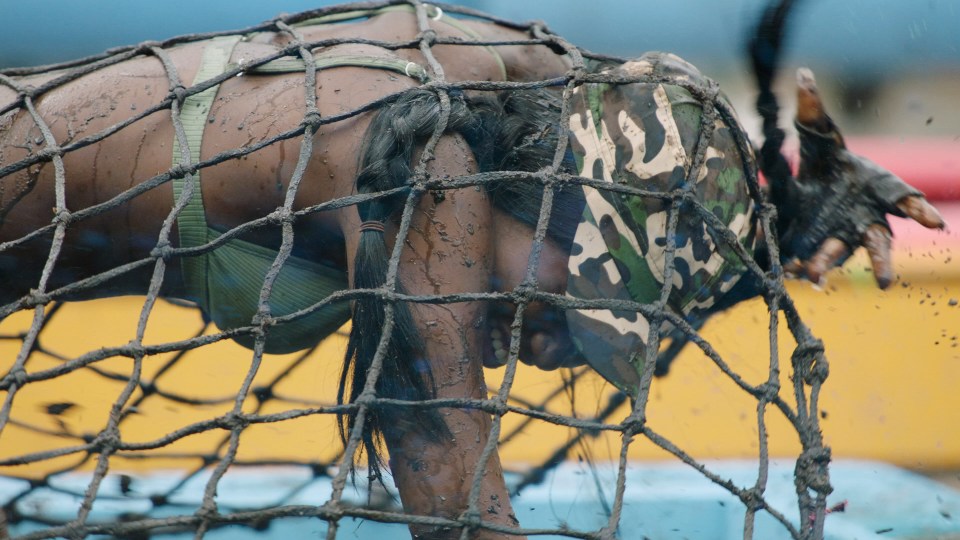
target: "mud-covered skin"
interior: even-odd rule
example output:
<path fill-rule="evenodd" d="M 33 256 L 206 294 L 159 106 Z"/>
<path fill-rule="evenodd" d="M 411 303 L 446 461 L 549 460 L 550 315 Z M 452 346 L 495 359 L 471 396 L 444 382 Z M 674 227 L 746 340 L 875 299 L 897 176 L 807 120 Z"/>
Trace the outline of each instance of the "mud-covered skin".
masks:
<path fill-rule="evenodd" d="M 787 196 L 778 204 L 795 217 L 781 236 L 781 250 L 785 257 L 805 260 L 811 258 L 825 238 L 832 237 L 842 240 L 849 248 L 858 246 L 869 227 L 874 224 L 881 224 L 889 230 L 886 214 L 906 217 L 896 204 L 907 196 L 922 196 L 922 193 L 894 175 L 865 158 L 849 152 L 838 132 L 831 126 L 827 132 L 820 132 L 796 122 L 796 127 L 801 140 L 802 165 L 796 179 L 789 182 Z M 821 209 L 813 213 L 809 209 Z"/>
<path fill-rule="evenodd" d="M 848 151 L 839 129 L 827 113 L 813 74 L 809 69 L 801 68 L 797 72 L 797 112 L 794 124 L 802 144 L 799 172 L 794 176 L 780 151 L 784 134 L 770 118 L 764 120 L 765 140 L 759 156 L 760 165 L 770 183 L 770 198 L 777 208 L 781 259 L 787 272 L 819 283 L 827 271 L 844 262 L 854 249 L 863 246 L 867 251 L 878 287 L 884 289 L 895 280 L 891 257 L 891 233 L 886 214 L 909 218 L 928 228 L 944 228 L 946 224 L 935 208 L 927 202 L 920 192 L 869 160 Z M 768 95 L 760 101 L 773 99 Z"/>
<path fill-rule="evenodd" d="M 582 176 L 661 193 L 687 188 L 732 231 L 749 250 L 753 248 L 754 231 L 753 208 L 745 182 L 744 161 L 729 130 L 743 128 L 718 121 L 703 165 L 694 177 L 696 186 L 686 186 L 701 129 L 702 104 L 680 85 L 633 83 L 627 84 L 591 84 L 578 88 L 570 121 L 572 145 Z M 617 299 L 648 303 L 658 300 L 665 280 L 669 199 L 628 195 L 585 187 L 587 204 L 569 259 L 568 296 L 584 299 Z M 680 210 L 668 308 L 690 319 L 699 319 L 738 282 L 745 269 L 742 262 L 716 238 L 693 208 L 686 206 Z M 593 368 L 621 389 L 632 394 L 637 387 L 650 329 L 648 321 L 638 312 L 601 310 L 572 310 L 566 315 L 575 341 Z M 669 76 L 680 82 L 702 85 L 707 80 L 690 64 L 671 54 L 649 53 L 614 70 L 628 77 Z"/>

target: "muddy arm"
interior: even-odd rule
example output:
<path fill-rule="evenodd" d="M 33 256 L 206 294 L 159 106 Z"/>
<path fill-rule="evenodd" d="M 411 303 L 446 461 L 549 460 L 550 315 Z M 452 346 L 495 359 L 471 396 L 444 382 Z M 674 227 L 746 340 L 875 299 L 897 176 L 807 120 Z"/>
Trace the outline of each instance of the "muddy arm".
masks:
<path fill-rule="evenodd" d="M 497 452 L 493 453 L 488 462 L 481 464 L 481 455 L 488 442 L 492 417 L 485 411 L 449 408 L 440 411 L 449 429 L 448 437 L 439 441 L 429 441 L 416 429 L 386 434 L 391 456 L 391 469 L 402 494 L 405 507 L 410 513 L 457 517 L 467 510 L 472 483 L 478 467 L 484 470 L 476 509 L 483 520 L 507 526 L 518 526 L 510 504 Z M 418 213 L 411 230 L 404 259 L 423 263 L 404 265 L 401 276 L 405 288 L 411 294 L 444 294 L 487 290 L 490 282 L 491 263 L 490 204 L 485 192 L 468 189 L 447 192 L 440 203 L 428 194 L 421 202 L 422 212 Z M 487 393 L 482 372 L 480 342 L 485 305 L 477 302 L 441 305 L 419 304 L 410 307 L 425 343 L 426 355 L 431 366 L 438 398 L 462 398 L 485 399 Z M 434 173 L 454 176 L 474 172 L 470 150 L 461 139 L 447 138 L 438 146 Z M 427 532 L 425 538 L 460 538 L 460 530 L 442 531 L 414 528 L 415 533 Z M 477 531 L 470 537 L 488 539 L 506 537 L 487 531 Z"/>
<path fill-rule="evenodd" d="M 887 214 L 911 218 L 927 228 L 943 228 L 945 223 L 935 208 L 926 201 L 923 194 L 896 176 L 870 161 L 847 150 L 839 129 L 826 112 L 812 72 L 803 68 L 797 71 L 798 107 L 795 123 L 800 139 L 801 156 L 798 174 L 794 177 L 771 179 L 771 198 L 782 215 L 779 224 L 781 255 L 788 271 L 817 282 L 833 267 L 843 263 L 857 247 L 864 246 L 870 257 L 877 284 L 883 290 L 894 280 L 890 253 L 891 235 Z"/>
<path fill-rule="evenodd" d="M 423 410 L 411 407 L 400 412 L 405 419 L 385 428 L 384 437 L 389 453 L 389 467 L 398 486 L 405 511 L 411 514 L 457 519 L 467 510 L 475 470 L 480 467 L 483 473 L 477 509 L 482 520 L 504 526 L 517 527 L 496 452 L 481 466 L 481 455 L 490 435 L 491 415 L 476 409 L 444 408 L 439 411 L 449 431 L 439 435 L 419 421 Z M 423 196 L 415 213 L 401 257 L 400 279 L 403 288 L 409 295 L 438 295 L 467 292 L 481 292 L 489 289 L 491 266 L 491 214 L 486 192 L 470 188 L 445 192 L 443 197 Z M 485 306 L 477 301 L 445 304 L 410 303 L 409 308 L 424 347 L 423 358 L 409 358 L 415 362 L 425 361 L 429 366 L 438 398 L 483 399 L 487 397 L 483 378 L 480 345 Z M 474 172 L 472 156 L 466 144 L 458 138 L 448 137 L 441 140 L 430 168 L 433 174 L 453 177 Z M 414 537 L 435 539 L 460 538 L 461 530 L 413 525 Z M 347 225 L 348 247 L 356 242 L 361 221 L 355 216 L 355 222 Z M 470 538 L 489 539 L 509 537 L 481 529 L 472 533 Z M 388 220 L 384 234 L 389 240 L 396 236 L 398 220 Z"/>

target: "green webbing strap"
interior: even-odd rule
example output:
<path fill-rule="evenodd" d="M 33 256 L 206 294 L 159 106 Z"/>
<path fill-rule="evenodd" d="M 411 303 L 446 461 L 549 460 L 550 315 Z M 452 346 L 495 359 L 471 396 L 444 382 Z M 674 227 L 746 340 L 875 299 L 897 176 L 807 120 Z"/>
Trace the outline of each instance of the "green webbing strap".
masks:
<path fill-rule="evenodd" d="M 209 238 L 202 196 L 199 170 L 196 174 L 173 180 L 174 202 L 178 201 L 187 182 L 195 182 L 191 198 L 177 218 L 180 247 L 193 247 L 207 243 Z M 184 129 L 190 154 L 190 165 L 200 162 L 200 151 L 205 124 L 219 85 L 214 86 L 185 98 L 181 108 L 180 119 Z M 199 69 L 195 76 L 193 86 L 222 74 L 229 61 L 233 48 L 242 36 L 214 37 L 204 48 Z M 183 277 L 188 288 L 200 297 L 201 305 L 207 306 L 207 256 L 185 257 L 181 262 Z M 173 153 L 173 163 L 188 164 L 182 156 L 179 141 L 174 136 Z"/>
<path fill-rule="evenodd" d="M 426 70 L 419 64 L 395 58 L 377 57 L 362 55 L 332 55 L 315 57 L 315 63 L 318 70 L 327 68 L 345 66 L 362 67 L 387 70 L 396 72 L 418 80 L 421 83 L 427 83 L 430 78 Z M 300 72 L 305 72 L 306 64 L 301 57 L 283 57 L 244 71 L 251 74 L 270 74 Z M 230 67 L 236 67 L 232 63 Z"/>
<path fill-rule="evenodd" d="M 316 17 L 296 23 L 292 26 L 302 27 L 350 21 L 359 19 L 368 18 L 390 12 L 400 12 L 415 13 L 415 8 L 411 5 L 406 4 L 402 5 L 388 6 L 376 9 L 356 10 Z M 484 37 L 458 19 L 445 15 L 439 7 L 429 4 L 423 4 L 427 11 L 428 16 L 435 20 L 440 20 L 476 40 L 482 40 Z M 507 71 L 502 58 L 493 46 L 484 46 L 495 60 L 504 79 L 507 80 Z"/>

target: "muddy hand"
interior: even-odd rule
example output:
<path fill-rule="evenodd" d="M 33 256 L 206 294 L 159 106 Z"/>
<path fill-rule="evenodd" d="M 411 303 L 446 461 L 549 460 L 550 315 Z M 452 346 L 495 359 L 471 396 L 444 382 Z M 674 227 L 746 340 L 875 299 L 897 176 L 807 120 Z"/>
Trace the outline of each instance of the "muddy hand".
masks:
<path fill-rule="evenodd" d="M 937 210 L 924 199 L 923 194 L 896 176 L 867 159 L 849 152 L 839 130 L 826 112 L 812 72 L 802 67 L 797 73 L 798 93 L 798 110 L 795 124 L 799 134 L 801 146 L 801 159 L 799 173 L 790 190 L 789 204 L 794 217 L 780 239 L 785 271 L 819 283 L 826 272 L 843 263 L 856 248 L 862 246 L 867 250 L 878 286 L 883 289 L 891 284 L 894 276 L 891 259 L 891 234 L 886 214 L 908 217 L 929 228 L 942 228 L 946 225 Z"/>

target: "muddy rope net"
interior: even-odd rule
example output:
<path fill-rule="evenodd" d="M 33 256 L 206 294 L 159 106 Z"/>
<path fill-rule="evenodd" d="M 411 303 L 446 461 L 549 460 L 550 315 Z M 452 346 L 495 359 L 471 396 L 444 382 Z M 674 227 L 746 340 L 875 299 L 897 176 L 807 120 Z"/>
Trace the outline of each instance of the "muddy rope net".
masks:
<path fill-rule="evenodd" d="M 19 95 L 11 107 L 26 110 L 42 134 L 42 152 L 0 169 L 0 178 L 42 162 L 53 162 L 56 186 L 55 218 L 49 225 L 0 246 L 0 253 L 42 235 L 51 238 L 48 259 L 29 294 L 0 308 L 4 345 L 15 344 L 15 356 L 0 359 L 0 449 L 13 437 L 47 437 L 47 449 L 0 457 L 0 474 L 14 486 L 3 503 L 0 537 L 17 524 L 32 524 L 20 538 L 148 537 L 180 531 L 200 537 L 227 524 L 265 531 L 286 519 L 310 517 L 326 524 L 326 538 L 334 538 L 349 517 L 388 523 L 425 523 L 462 529 L 464 539 L 478 526 L 480 469 L 475 472 L 470 509 L 460 520 L 406 514 L 391 497 L 350 497 L 350 466 L 358 449 L 364 409 L 379 402 L 369 383 L 359 404 L 336 405 L 332 394 L 305 395 L 285 389 L 313 363 L 340 366 L 339 352 L 308 351 L 265 362 L 263 337 L 279 319 L 271 316 L 268 302 L 273 284 L 294 243 L 292 222 L 313 213 L 353 205 L 379 194 L 359 195 L 297 210 L 292 206 L 313 149 L 313 136 L 322 126 L 378 108 L 383 99 L 338 117 L 322 117 L 317 109 L 317 68 L 312 49 L 333 44 L 304 42 L 295 24 L 302 20 L 395 2 L 331 7 L 276 19 L 238 32 L 200 34 L 112 50 L 98 56 L 54 66 L 2 70 L 0 83 Z M 667 194 L 671 216 L 667 231 L 667 272 L 671 272 L 675 253 L 677 215 L 682 211 L 701 215 L 714 238 L 724 239 L 762 283 L 769 315 L 768 378 L 757 385 L 747 381 L 685 320 L 665 308 L 669 285 L 651 305 L 611 300 L 588 302 L 523 290 L 417 299 L 397 292 L 398 249 L 391 254 L 387 283 L 378 290 L 341 290 L 304 311 L 310 313 L 332 303 L 375 294 L 387 300 L 387 325 L 392 325 L 393 302 L 426 301 L 437 303 L 503 299 L 516 303 L 518 322 L 528 303 L 538 299 L 568 308 L 594 307 L 642 312 L 651 322 L 650 346 L 636 401 L 609 387 L 591 415 L 577 414 L 556 405 L 559 397 L 569 396 L 590 370 L 584 367 L 564 371 L 556 388 L 534 403 L 512 392 L 518 367 L 517 346 L 513 346 L 500 383 L 486 399 L 434 400 L 418 406 L 471 407 L 493 414 L 492 433 L 485 455 L 510 446 L 522 431 L 537 423 L 563 427 L 571 435 L 538 464 L 519 469 L 510 489 L 516 494 L 542 481 L 550 469 L 573 455 L 582 440 L 613 434 L 620 446 L 613 459 L 617 472 L 605 527 L 580 532 L 560 524 L 555 529 L 511 529 L 518 534 L 600 539 L 617 537 L 627 480 L 628 449 L 643 437 L 739 499 L 745 508 L 744 538 L 753 538 L 757 514 L 768 513 L 793 538 L 822 538 L 827 496 L 831 491 L 827 468 L 830 456 L 820 433 L 818 400 L 828 369 L 821 342 L 806 328 L 784 286 L 774 238 L 767 232 L 773 268 L 765 272 L 705 206 L 682 190 Z M 63 193 L 70 176 L 62 158 L 157 113 L 170 114 L 178 140 L 186 140 L 179 112 L 184 99 L 243 72 L 242 65 L 189 88 L 180 80 L 165 48 L 179 44 L 254 32 L 278 32 L 291 41 L 273 57 L 257 59 L 249 65 L 292 56 L 303 60 L 305 112 L 300 126 L 257 144 L 227 150 L 196 162 L 186 159 L 101 205 L 74 209 Z M 288 139 L 300 140 L 301 150 L 282 206 L 259 221 L 245 224 L 198 248 L 172 248 L 171 227 L 190 194 L 190 183 L 167 218 L 150 257 L 103 271 L 60 288 L 50 288 L 50 277 L 71 227 L 173 180 Z M 646 422 L 662 321 L 670 321 L 726 377 L 755 400 L 757 457 L 755 481 L 743 486 L 715 472 Z M 169 259 L 210 252 L 230 238 L 264 225 L 282 226 L 282 246 L 262 285 L 258 316 L 247 326 L 223 332 L 207 324 L 190 307 L 168 306 L 158 296 Z M 153 56 L 165 66 L 170 90 L 153 108 L 132 112 L 127 120 L 93 135 L 68 142 L 58 141 L 33 103 L 44 93 L 92 72 L 140 56 Z M 420 49 L 434 78 L 427 84 L 448 111 L 450 92 L 556 87 L 564 93 L 562 124 L 568 123 L 572 90 L 588 82 L 622 82 L 584 68 L 586 60 L 610 60 L 581 50 L 537 23 L 520 25 L 457 6 L 440 5 L 446 13 L 482 19 L 527 32 L 530 42 L 566 52 L 573 66 L 562 78 L 533 82 L 448 82 L 430 47 L 446 42 L 467 45 L 467 41 L 439 38 L 427 25 L 437 7 L 410 0 L 422 32 L 414 41 L 375 43 L 389 49 Z M 122 344 L 100 343 L 81 353 L 65 352 L 52 330 L 75 307 L 82 318 L 84 306 L 62 301 L 143 266 L 153 268 L 153 279 L 126 317 L 138 310 L 133 339 Z M 423 161 L 406 188 L 399 238 L 405 238 L 417 199 L 423 194 L 515 177 L 544 183 L 544 199 L 534 242 L 543 243 L 554 189 L 571 182 L 608 190 L 612 185 L 557 171 L 569 130 L 563 125 L 555 164 L 537 173 L 498 172 L 442 180 L 423 174 Z M 780 414 L 795 428 L 801 447 L 793 476 L 800 505 L 794 518 L 774 508 L 765 497 L 770 471 L 767 415 Z M 170 377 L 191 366 L 205 366 L 187 376 L 220 378 L 207 351 L 238 335 L 250 336 L 255 345 L 247 363 L 235 357 L 218 361 L 246 366 L 229 394 L 197 396 L 181 392 Z M 269 466 L 298 467 L 304 475 L 266 502 L 223 500 L 228 470 Z M 672 79 L 703 102 L 702 129 L 691 171 L 702 167 L 716 119 L 734 116 L 715 88 Z M 176 317 L 195 322 L 190 335 L 156 344 L 145 338 L 157 308 L 179 310 Z M 316 433 L 335 433 L 335 415 L 353 411 L 359 418 L 344 449 L 332 438 L 324 448 Z M 207 416 L 189 423 L 151 426 L 144 410 L 193 410 Z M 167 470 L 164 486 L 147 491 L 137 485 L 136 474 L 123 472 L 138 463 Z M 781 389 L 780 328 L 783 319 L 796 342 L 790 361 L 791 383 Z M 761 198 L 756 171 L 746 171 L 763 231 L 772 231 L 775 209 Z M 110 396 L 97 395 L 98 405 L 59 398 L 66 387 L 87 385 L 110 390 Z M 92 514 L 95 504 L 135 500 L 140 508 L 103 522 Z M 271 442 L 284 428 L 300 438 L 284 439 L 283 446 L 320 447 L 312 460 L 288 456 Z M 50 492 L 72 503 L 56 512 L 29 502 L 40 491 Z M 22 86 L 16 77 L 54 70 L 59 74 L 39 87 Z M 77 430 L 66 418 L 77 409 L 97 419 L 97 428 Z M 307 504 L 298 498 L 323 478 L 333 489 Z M 745 133 L 733 133 L 742 156 L 752 153 Z M 422 153 L 429 156 L 445 128 L 442 122 Z M 186 485 L 203 494 L 192 501 L 179 496 Z M 23 420 L 39 406 L 47 422 Z M 368 382 L 379 376 L 381 355 L 374 359 Z M 643 197 L 643 191 L 619 184 L 613 188 Z M 262 449 L 254 458 L 245 457 L 244 446 Z M 82 470 L 83 483 L 61 481 Z M 478 41 L 473 46 L 508 45 L 512 42 Z M 520 325 L 515 323 L 512 341 L 517 343 Z"/>

